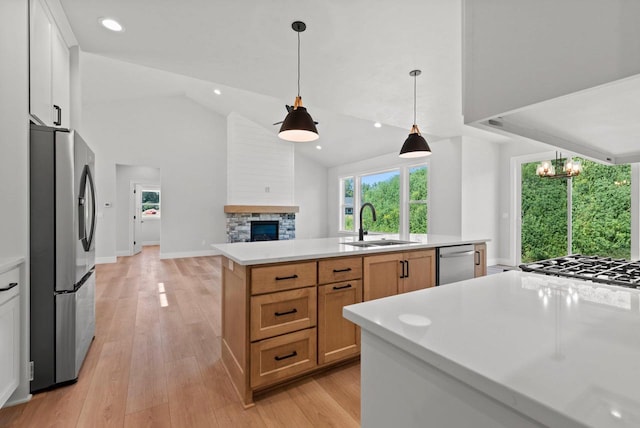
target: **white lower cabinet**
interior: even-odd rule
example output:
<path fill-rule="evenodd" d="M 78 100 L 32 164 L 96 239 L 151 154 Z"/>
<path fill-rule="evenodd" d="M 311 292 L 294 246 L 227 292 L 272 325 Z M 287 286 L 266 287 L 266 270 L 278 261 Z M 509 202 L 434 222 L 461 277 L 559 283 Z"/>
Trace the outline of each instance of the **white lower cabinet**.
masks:
<path fill-rule="evenodd" d="M 20 299 L 18 282 L 19 280 L 19 269 L 17 268 L 4 273 L 0 274 L 0 407 L 3 406 L 19 384 L 20 359 Z"/>

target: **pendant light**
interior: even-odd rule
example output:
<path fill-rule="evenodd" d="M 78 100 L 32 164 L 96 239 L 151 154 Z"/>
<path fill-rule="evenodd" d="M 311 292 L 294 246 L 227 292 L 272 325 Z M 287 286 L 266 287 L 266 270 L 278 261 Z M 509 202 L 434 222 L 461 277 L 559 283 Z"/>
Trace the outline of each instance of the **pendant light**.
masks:
<path fill-rule="evenodd" d="M 300 21 L 296 21 L 292 23 L 293 30 L 297 32 L 298 42 L 298 92 L 293 107 L 289 109 L 288 113 L 281 126 L 278 136 L 282 139 L 294 142 L 306 142 L 313 141 L 319 138 L 315 122 L 302 104 L 302 100 L 300 94 L 300 33 L 306 30 L 306 24 Z"/>
<path fill-rule="evenodd" d="M 409 73 L 414 79 L 414 121 L 409 135 L 402 147 L 399 156 L 402 158 L 414 158 L 427 156 L 431 155 L 431 151 L 425 139 L 421 135 L 416 122 L 416 77 L 421 74 L 421 70 L 413 70 Z"/>

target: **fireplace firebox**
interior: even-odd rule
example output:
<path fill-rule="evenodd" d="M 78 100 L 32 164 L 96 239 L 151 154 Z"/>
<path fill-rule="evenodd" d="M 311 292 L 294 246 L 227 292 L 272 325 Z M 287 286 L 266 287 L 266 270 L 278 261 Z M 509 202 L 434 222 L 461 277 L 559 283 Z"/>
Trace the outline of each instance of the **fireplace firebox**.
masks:
<path fill-rule="evenodd" d="M 279 220 L 261 220 L 259 221 L 251 221 L 250 238 L 251 241 L 260 241 L 279 240 Z"/>

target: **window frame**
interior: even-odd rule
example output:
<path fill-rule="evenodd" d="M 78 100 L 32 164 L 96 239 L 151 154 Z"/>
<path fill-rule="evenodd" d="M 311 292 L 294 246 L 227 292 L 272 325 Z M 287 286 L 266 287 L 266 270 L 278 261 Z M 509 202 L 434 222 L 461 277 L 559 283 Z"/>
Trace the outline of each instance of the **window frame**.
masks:
<path fill-rule="evenodd" d="M 401 239 L 410 239 L 409 222 L 409 170 L 416 167 L 426 167 L 427 191 L 427 197 L 426 201 L 427 211 L 427 233 L 430 229 L 430 216 L 428 208 L 431 196 L 431 175 L 430 158 L 419 160 L 412 159 L 408 162 L 402 162 L 388 166 L 363 170 L 342 174 L 338 177 L 339 193 L 339 206 L 338 233 L 345 235 L 352 235 L 356 233 L 360 226 L 359 221 L 359 208 L 362 204 L 361 180 L 363 176 L 387 173 L 395 171 L 399 171 L 400 180 L 399 223 L 399 229 L 397 233 Z M 354 214 L 354 230 L 346 230 L 343 228 L 344 220 L 344 179 L 354 178 L 354 200 L 353 204 Z M 393 234 L 389 232 L 378 232 L 372 231 L 371 234 Z"/>

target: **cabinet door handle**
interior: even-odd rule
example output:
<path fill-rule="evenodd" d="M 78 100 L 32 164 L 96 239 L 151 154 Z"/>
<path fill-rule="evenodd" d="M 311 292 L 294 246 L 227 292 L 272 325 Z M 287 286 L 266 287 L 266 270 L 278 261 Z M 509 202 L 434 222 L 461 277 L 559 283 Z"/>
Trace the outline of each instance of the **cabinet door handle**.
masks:
<path fill-rule="evenodd" d="M 58 120 L 54 121 L 54 125 L 59 126 L 61 125 L 61 108 L 57 105 L 53 105 L 53 107 L 57 112 L 57 119 Z"/>
<path fill-rule="evenodd" d="M 298 278 L 298 275 L 296 274 L 293 275 L 284 277 L 275 277 L 275 280 L 278 281 L 283 280 L 294 279 Z"/>
<path fill-rule="evenodd" d="M 295 351 L 294 351 L 289 354 L 282 356 L 276 356 L 273 358 L 277 361 L 279 361 L 297 356 L 297 352 Z"/>
<path fill-rule="evenodd" d="M 401 280 L 403 278 L 405 278 L 405 262 L 406 261 L 402 260 L 398 262 L 402 265 L 402 272 L 400 276 Z"/>
<path fill-rule="evenodd" d="M 334 285 L 333 290 L 338 290 L 350 288 L 353 286 L 351 284 L 347 284 L 343 286 L 335 286 Z"/>
<path fill-rule="evenodd" d="M 409 261 L 407 260 L 403 261 L 405 262 L 406 270 L 405 278 L 408 278 L 410 276 L 409 269 Z"/>
<path fill-rule="evenodd" d="M 480 264 L 480 251 L 475 251 L 475 256 L 477 256 L 476 259 L 475 265 L 479 266 Z"/>
<path fill-rule="evenodd" d="M 10 290 L 18 285 L 17 281 L 12 283 L 8 284 L 9 285 L 3 288 L 0 288 L 0 292 L 6 291 Z"/>
<path fill-rule="evenodd" d="M 274 315 L 278 317 L 281 316 L 297 313 L 297 309 L 296 308 L 292 308 L 294 309 L 284 312 L 275 312 Z"/>
<path fill-rule="evenodd" d="M 352 270 L 352 268 L 348 267 L 349 268 L 339 269 L 333 269 L 334 274 L 335 273 L 348 272 Z"/>

